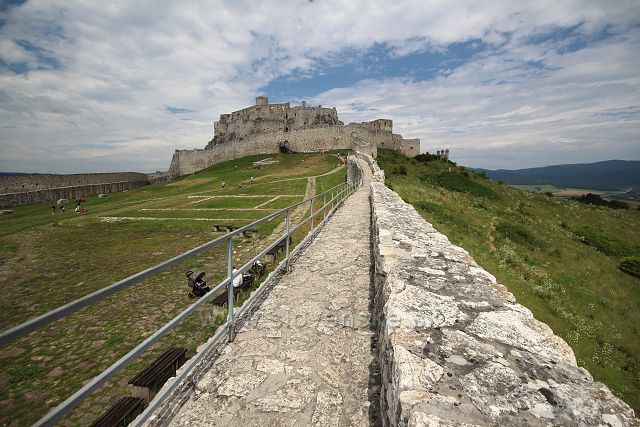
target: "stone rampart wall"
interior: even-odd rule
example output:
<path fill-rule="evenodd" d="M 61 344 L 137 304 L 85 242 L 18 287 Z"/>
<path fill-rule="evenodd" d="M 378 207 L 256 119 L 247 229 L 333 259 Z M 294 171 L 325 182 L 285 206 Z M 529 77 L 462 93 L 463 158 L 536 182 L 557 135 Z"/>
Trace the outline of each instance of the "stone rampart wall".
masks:
<path fill-rule="evenodd" d="M 381 407 L 384 425 L 594 425 L 607 426 L 639 425 L 631 408 L 613 395 L 605 385 L 595 382 L 585 369 L 578 367 L 572 349 L 546 325 L 536 320 L 528 309 L 516 303 L 514 296 L 490 274 L 477 265 L 465 250 L 453 245 L 395 193 L 376 180 L 371 184 L 373 247 L 375 262 L 375 312 L 378 334 L 379 365 L 381 370 Z"/>
<path fill-rule="evenodd" d="M 141 186 L 149 184 L 149 180 L 143 179 L 144 180 L 114 182 L 64 187 L 14 193 L 0 194 L 0 207 L 8 207 L 43 202 L 52 202 L 61 199 L 68 199 L 72 201 L 79 197 L 105 193 L 117 192 L 132 189 Z"/>
<path fill-rule="evenodd" d="M 373 175 L 373 181 L 378 182 L 385 183 L 385 176 L 384 172 L 378 165 L 372 157 L 363 153 L 355 153 L 355 157 L 365 161 L 371 170 Z"/>
<path fill-rule="evenodd" d="M 358 163 L 356 159 L 360 158 L 352 155 L 347 157 L 347 181 L 354 184 L 358 187 L 358 186 L 362 185 L 363 176 L 363 172 L 361 167 Z"/>
<path fill-rule="evenodd" d="M 147 179 L 147 175 L 143 173 L 129 172 L 122 172 L 120 173 L 94 173 L 72 174 L 52 174 L 40 175 L 18 176 L 4 176 L 0 177 L 0 194 L 23 192 L 65 187 L 72 187 L 116 182 L 133 181 L 143 181 Z"/>
<path fill-rule="evenodd" d="M 221 162 L 257 154 L 271 154 L 279 152 L 279 142 L 288 141 L 291 149 L 298 152 L 316 152 L 351 148 L 351 139 L 342 131 L 340 126 L 329 126 L 315 129 L 306 129 L 287 132 L 274 132 L 262 134 L 250 135 L 245 138 L 220 144 L 207 149 L 183 150 L 176 150 L 169 171 L 172 175 L 177 176 L 189 174 Z"/>
<path fill-rule="evenodd" d="M 149 174 L 130 172 L 122 172 L 118 173 L 99 173 L 14 176 L 0 177 L 0 207 L 8 207 L 34 203 L 55 201 L 62 198 L 71 200 L 78 197 L 128 190 L 154 182 L 166 181 L 168 176 L 164 174 Z M 154 177 L 151 182 L 150 176 Z"/>
<path fill-rule="evenodd" d="M 416 156 L 419 152 L 419 140 L 404 140 L 398 135 L 380 131 L 372 131 L 363 127 L 349 125 L 345 126 L 335 125 L 296 130 L 288 132 L 273 132 L 248 136 L 242 139 L 211 146 L 210 148 L 189 150 L 176 150 L 173 157 L 169 171 L 170 176 L 179 176 L 189 174 L 221 162 L 257 154 L 271 154 L 279 152 L 278 144 L 287 141 L 292 150 L 298 152 L 317 152 L 341 149 L 354 149 L 360 152 L 376 157 L 378 145 L 397 149 L 407 155 Z"/>

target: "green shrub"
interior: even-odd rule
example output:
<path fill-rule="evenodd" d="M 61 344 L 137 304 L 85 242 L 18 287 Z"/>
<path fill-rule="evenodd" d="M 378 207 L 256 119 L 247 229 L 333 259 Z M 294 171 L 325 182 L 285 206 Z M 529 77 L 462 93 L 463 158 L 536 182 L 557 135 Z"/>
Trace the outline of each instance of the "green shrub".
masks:
<path fill-rule="evenodd" d="M 441 159 L 439 156 L 431 154 L 427 152 L 426 153 L 417 155 L 414 159 L 418 161 L 426 163 L 427 162 L 436 161 Z"/>
<path fill-rule="evenodd" d="M 499 199 L 498 194 L 491 189 L 481 184 L 466 176 L 453 172 L 444 172 L 437 177 L 438 185 L 453 191 L 468 193 L 477 196 L 486 197 L 490 199 Z"/>
<path fill-rule="evenodd" d="M 625 258 L 619 265 L 620 270 L 624 271 L 624 272 L 636 277 L 640 277 L 640 258 Z"/>
<path fill-rule="evenodd" d="M 539 241 L 526 229 L 522 226 L 517 224 L 501 222 L 496 225 L 496 230 L 502 237 L 507 238 L 515 243 L 534 248 L 539 247 L 540 245 Z"/>
<path fill-rule="evenodd" d="M 589 193 L 573 199 L 581 203 L 608 207 L 614 209 L 630 209 L 629 205 L 624 202 L 616 200 L 609 201 L 596 194 L 592 193 Z"/>
<path fill-rule="evenodd" d="M 608 207 L 615 209 L 630 209 L 630 205 L 622 201 L 616 200 L 612 200 L 608 202 Z"/>
<path fill-rule="evenodd" d="M 639 248 L 615 237 L 596 230 L 592 227 L 586 226 L 575 229 L 575 234 L 578 236 L 580 241 L 611 257 L 620 257 L 633 256 L 640 253 Z"/>

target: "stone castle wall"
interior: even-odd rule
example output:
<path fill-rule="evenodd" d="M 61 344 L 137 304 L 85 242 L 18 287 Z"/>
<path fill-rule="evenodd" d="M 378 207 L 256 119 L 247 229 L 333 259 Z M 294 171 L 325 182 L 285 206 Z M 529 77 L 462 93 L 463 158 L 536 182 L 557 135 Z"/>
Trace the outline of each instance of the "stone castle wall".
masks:
<path fill-rule="evenodd" d="M 273 154 L 279 152 L 279 144 L 287 140 L 290 149 L 297 152 L 318 152 L 342 149 L 353 149 L 375 157 L 377 153 L 376 142 L 392 142 L 392 135 L 384 132 L 373 132 L 366 129 L 337 125 L 335 126 L 322 126 L 287 132 L 275 132 L 251 135 L 239 140 L 216 145 L 206 149 L 184 150 L 176 150 L 169 169 L 169 175 L 176 176 L 189 174 L 221 162 L 258 154 Z M 418 148 L 412 148 L 417 152 Z"/>
<path fill-rule="evenodd" d="M 54 174 L 19 176 L 4 176 L 0 177 L 0 194 L 33 191 L 56 188 L 100 184 L 113 182 L 136 181 L 142 181 L 147 179 L 147 175 L 142 173 L 130 172 L 124 172 L 120 173 L 95 173 L 73 174 Z"/>
<path fill-rule="evenodd" d="M 350 124 L 345 126 L 339 125 L 313 127 L 286 132 L 282 131 L 263 133 L 251 135 L 239 140 L 214 145 L 204 149 L 184 150 L 176 150 L 168 172 L 172 176 L 179 176 L 193 173 L 218 163 L 243 157 L 250 155 L 279 153 L 279 143 L 287 141 L 290 149 L 297 152 L 318 152 L 342 149 L 349 149 L 377 157 L 377 147 L 393 148 L 408 156 L 412 157 L 419 154 L 419 139 L 413 139 L 407 140 L 398 135 L 383 131 L 376 131 L 360 124 Z"/>
<path fill-rule="evenodd" d="M 374 326 L 378 335 L 378 360 L 381 373 L 380 407 L 384 426 L 467 425 L 586 425 L 615 426 L 640 425 L 632 409 L 602 384 L 594 381 L 589 372 L 577 366 L 572 349 L 545 324 L 536 320 L 528 309 L 516 303 L 514 296 L 490 274 L 481 268 L 465 250 L 452 244 L 421 217 L 417 211 L 384 185 L 384 176 L 372 159 L 367 159 L 375 175 L 371 187 L 373 256 L 375 260 L 374 289 Z"/>
<path fill-rule="evenodd" d="M 0 177 L 0 207 L 9 207 L 27 204 L 56 201 L 60 199 L 66 199 L 73 200 L 79 197 L 128 190 L 141 186 L 149 184 L 150 180 L 147 174 L 131 172 L 123 172 L 121 173 L 99 173 L 55 175 L 10 176 Z M 161 178 L 157 177 L 156 181 L 166 180 L 166 175 Z"/>
<path fill-rule="evenodd" d="M 71 202 L 77 198 L 104 193 L 105 194 L 128 190 L 149 184 L 148 180 L 144 179 L 133 181 L 123 181 L 107 183 L 89 184 L 76 186 L 62 187 L 14 193 L 0 194 L 0 207 L 9 207 L 44 202 L 53 202 L 62 199 L 69 199 Z"/>

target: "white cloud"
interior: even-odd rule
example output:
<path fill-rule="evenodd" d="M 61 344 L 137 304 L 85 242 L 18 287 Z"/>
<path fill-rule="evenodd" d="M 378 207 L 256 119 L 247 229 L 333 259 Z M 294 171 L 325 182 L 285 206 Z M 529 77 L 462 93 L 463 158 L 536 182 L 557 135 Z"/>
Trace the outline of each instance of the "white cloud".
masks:
<path fill-rule="evenodd" d="M 398 56 L 429 50 L 445 50 L 451 43 L 479 39 L 497 48 L 498 53 L 480 55 L 451 73 L 425 82 L 397 78 L 361 82 L 349 88 L 337 88 L 315 97 L 320 104 L 335 105 L 345 119 L 368 119 L 377 112 L 395 118 L 397 131 L 422 138 L 429 149 L 437 143 L 469 154 L 462 159 L 482 159 L 482 147 L 534 151 L 544 145 L 565 150 L 583 140 L 593 158 L 608 151 L 602 147 L 606 139 L 620 154 L 636 155 L 637 117 L 598 114 L 638 105 L 638 34 L 634 27 L 640 19 L 639 8 L 635 2 L 538 1 L 521 4 L 514 2 L 419 2 L 324 1 L 287 3 L 274 1 L 200 2 L 144 1 L 30 0 L 0 16 L 6 23 L 0 29 L 0 59 L 11 66 L 27 65 L 31 70 L 26 74 L 0 73 L 0 170 L 68 172 L 130 168 L 148 171 L 167 168 L 174 148 L 202 148 L 211 137 L 212 125 L 219 114 L 248 106 L 262 85 L 294 71 L 313 77 L 318 60 L 338 61 L 344 49 L 362 50 L 383 42 Z M 574 53 L 557 53 L 557 43 L 526 45 L 527 38 L 551 29 L 579 25 L 580 33 L 589 36 L 605 30 L 618 35 Z M 527 61 L 542 61 L 547 68 L 536 74 L 524 66 Z M 166 107 L 189 109 L 194 113 L 171 115 Z M 370 107 L 369 111 L 357 112 L 350 104 Z M 540 161 L 553 162 L 553 156 L 539 156 Z M 518 163 L 515 153 L 507 162 Z"/>

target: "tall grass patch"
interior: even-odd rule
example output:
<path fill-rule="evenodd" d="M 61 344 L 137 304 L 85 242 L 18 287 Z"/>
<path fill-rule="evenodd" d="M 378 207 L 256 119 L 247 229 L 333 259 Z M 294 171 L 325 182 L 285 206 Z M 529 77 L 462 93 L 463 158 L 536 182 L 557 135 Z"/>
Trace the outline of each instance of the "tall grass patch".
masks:
<path fill-rule="evenodd" d="M 636 245 L 631 244 L 617 237 L 598 230 L 591 226 L 583 226 L 576 229 L 575 233 L 581 242 L 592 247 L 606 255 L 612 257 L 621 257 L 632 256 L 640 254 L 640 248 Z"/>

